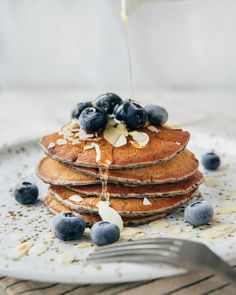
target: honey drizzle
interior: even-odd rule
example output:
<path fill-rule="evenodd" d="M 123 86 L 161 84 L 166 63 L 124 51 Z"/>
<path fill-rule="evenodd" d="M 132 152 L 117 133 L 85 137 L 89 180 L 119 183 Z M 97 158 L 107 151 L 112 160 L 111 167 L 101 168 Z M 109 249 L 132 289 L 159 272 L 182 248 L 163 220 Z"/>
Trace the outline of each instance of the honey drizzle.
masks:
<path fill-rule="evenodd" d="M 99 172 L 101 183 L 101 193 L 99 196 L 100 200 L 103 201 L 109 201 L 110 195 L 108 191 L 108 184 L 109 168 L 113 161 L 113 146 L 111 145 L 108 146 L 100 145 L 101 155 L 101 159 L 98 164 Z"/>
<path fill-rule="evenodd" d="M 128 22 L 128 17 L 125 12 L 124 7 L 121 12 L 121 18 L 124 25 L 125 33 L 125 38 L 126 48 L 128 60 L 129 75 L 130 93 L 131 98 L 135 97 L 134 96 L 133 76 L 133 69 L 131 55 L 130 40 L 130 36 Z"/>

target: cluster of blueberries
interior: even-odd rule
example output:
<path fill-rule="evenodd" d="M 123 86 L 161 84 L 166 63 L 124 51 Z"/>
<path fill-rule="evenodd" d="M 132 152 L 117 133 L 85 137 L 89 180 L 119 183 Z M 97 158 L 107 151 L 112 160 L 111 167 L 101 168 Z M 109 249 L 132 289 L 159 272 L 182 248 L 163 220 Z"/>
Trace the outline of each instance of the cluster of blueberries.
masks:
<path fill-rule="evenodd" d="M 167 122 L 168 118 L 168 114 L 166 110 L 160 106 L 154 105 L 148 105 L 143 108 L 140 104 L 137 103 L 132 100 L 122 100 L 118 95 L 111 93 L 107 93 L 99 96 L 95 101 L 91 102 L 86 102 L 78 103 L 74 108 L 71 115 L 72 119 L 76 119 L 79 123 L 82 130 L 89 134 L 93 134 L 100 131 L 103 131 L 105 128 L 109 117 L 114 117 L 118 121 L 122 122 L 127 128 L 130 131 L 144 127 L 147 121 L 152 125 L 157 126 L 163 125 Z"/>

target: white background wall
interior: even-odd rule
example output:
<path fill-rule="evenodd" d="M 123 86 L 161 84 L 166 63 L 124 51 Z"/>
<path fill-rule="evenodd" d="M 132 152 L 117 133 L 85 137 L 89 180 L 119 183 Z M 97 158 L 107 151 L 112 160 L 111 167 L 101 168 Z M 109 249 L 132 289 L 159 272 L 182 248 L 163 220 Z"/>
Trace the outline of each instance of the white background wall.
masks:
<path fill-rule="evenodd" d="M 0 88 L 69 88 L 90 89 L 94 92 L 115 91 L 119 93 L 119 89 L 128 89 L 128 66 L 123 27 L 120 18 L 120 0 L 0 0 Z M 186 2 L 153 4 L 143 5 L 130 17 L 130 25 L 135 87 L 136 90 L 167 88 L 235 88 L 236 84 L 236 0 L 191 0 Z"/>

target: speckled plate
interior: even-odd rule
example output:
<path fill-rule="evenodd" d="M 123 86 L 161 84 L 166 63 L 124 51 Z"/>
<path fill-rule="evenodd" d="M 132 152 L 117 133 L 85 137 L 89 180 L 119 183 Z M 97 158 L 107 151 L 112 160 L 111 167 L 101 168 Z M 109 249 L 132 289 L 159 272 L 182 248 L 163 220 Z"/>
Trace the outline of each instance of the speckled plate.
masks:
<path fill-rule="evenodd" d="M 24 143 L 0 148 L 0 215 L 1 219 L 0 234 L 0 243 L 1 247 L 0 258 L 0 275 L 6 275 L 18 278 L 35 280 L 39 281 L 73 283 L 111 283 L 144 280 L 180 274 L 183 270 L 161 265 L 142 265 L 123 263 L 96 265 L 89 265 L 84 262 L 84 258 L 93 247 L 89 245 L 89 239 L 86 235 L 82 241 L 70 242 L 63 242 L 55 238 L 50 230 L 50 223 L 52 216 L 40 201 L 34 206 L 22 206 L 14 201 L 12 190 L 16 183 L 22 180 L 34 181 L 39 185 L 41 201 L 47 191 L 47 186 L 39 181 L 35 175 L 35 167 L 42 154 L 36 141 L 29 141 Z M 205 226 L 195 229 L 184 222 L 182 210 L 169 217 L 138 228 L 127 228 L 122 234 L 122 240 L 146 237 L 175 237 L 200 241 L 204 242 L 224 259 L 236 258 L 236 181 L 235 177 L 236 169 L 236 160 L 235 156 L 236 142 L 229 138 L 222 138 L 215 136 L 211 136 L 191 130 L 192 136 L 190 147 L 200 159 L 203 153 L 214 149 L 222 158 L 222 168 L 216 172 L 205 172 L 206 182 L 201 189 L 203 197 L 211 202 L 215 209 L 215 217 L 211 225 Z M 28 253 L 16 261 L 9 258 L 9 253 L 23 241 L 28 241 L 33 245 Z M 69 252 L 76 259 L 71 263 L 61 264 L 61 253 Z"/>

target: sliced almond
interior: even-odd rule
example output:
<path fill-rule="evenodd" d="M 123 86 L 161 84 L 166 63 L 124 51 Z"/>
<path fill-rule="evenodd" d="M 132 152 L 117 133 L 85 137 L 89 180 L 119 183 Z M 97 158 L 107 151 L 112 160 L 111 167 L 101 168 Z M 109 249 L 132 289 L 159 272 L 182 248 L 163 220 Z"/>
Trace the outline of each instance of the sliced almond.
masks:
<path fill-rule="evenodd" d="M 156 232 L 157 231 L 159 232 L 163 230 L 164 228 L 164 230 L 170 226 L 170 223 L 165 220 L 157 220 L 149 223 L 149 228 L 150 226 L 151 230 Z"/>
<path fill-rule="evenodd" d="M 101 159 L 101 151 L 99 145 L 96 143 L 91 143 L 91 145 L 87 146 L 84 147 L 84 150 L 87 150 L 95 148 L 96 154 L 96 162 L 99 162 Z"/>
<path fill-rule="evenodd" d="M 69 197 L 69 200 L 74 202 L 79 203 L 84 200 L 83 199 L 81 196 L 75 195 L 73 195 Z"/>
<path fill-rule="evenodd" d="M 60 263 L 64 264 L 68 264 L 72 263 L 75 259 L 75 257 L 74 253 L 70 252 L 65 252 L 61 254 L 60 253 L 59 259 Z"/>
<path fill-rule="evenodd" d="M 81 128 L 79 132 L 75 134 L 75 136 L 80 138 L 80 140 L 86 140 L 90 138 L 93 138 L 94 136 L 94 134 L 88 134 L 84 131 L 83 131 Z"/>
<path fill-rule="evenodd" d="M 49 142 L 48 149 L 51 149 L 55 147 L 57 145 L 53 142 L 51 142 L 50 144 Z"/>
<path fill-rule="evenodd" d="M 219 181 L 216 177 L 212 177 L 208 176 L 209 177 L 205 177 L 205 183 L 204 181 L 205 186 L 210 187 L 217 187 L 219 185 Z"/>
<path fill-rule="evenodd" d="M 149 198 L 144 197 L 143 201 L 143 205 L 148 206 L 153 204 L 147 199 Z"/>
<path fill-rule="evenodd" d="M 218 208 L 216 213 L 223 214 L 235 213 L 236 211 L 236 204 L 234 203 L 230 203 L 232 204 L 228 204 L 224 206 L 222 206 Z"/>
<path fill-rule="evenodd" d="M 160 131 L 157 129 L 158 128 L 152 125 L 151 125 L 147 127 L 147 129 L 153 132 L 159 133 L 158 132 Z"/>
<path fill-rule="evenodd" d="M 48 245 L 43 243 L 37 243 L 39 244 L 35 244 L 29 251 L 30 256 L 32 254 L 39 256 L 44 253 L 48 250 Z"/>
<path fill-rule="evenodd" d="M 145 236 L 145 235 L 142 230 L 138 229 L 140 228 L 124 227 L 121 232 L 121 239 L 126 240 L 127 240 L 139 237 Z"/>
<path fill-rule="evenodd" d="M 123 228 L 123 221 L 121 217 L 117 211 L 110 207 L 110 205 L 108 201 L 99 201 L 97 205 L 97 206 L 99 210 L 99 214 L 101 218 L 103 221 L 107 221 L 115 224 L 119 226 L 120 230 Z"/>
<path fill-rule="evenodd" d="M 64 145 L 68 143 L 66 139 L 57 139 L 56 144 L 59 145 Z"/>
<path fill-rule="evenodd" d="M 20 244 L 16 247 L 9 253 L 8 257 L 13 260 L 18 260 L 27 253 L 32 246 L 32 243 L 29 242 L 25 242 Z"/>
<path fill-rule="evenodd" d="M 106 140 L 112 145 L 115 147 L 119 147 L 126 144 L 127 142 L 126 136 L 128 136 L 128 132 L 126 128 L 122 123 L 118 123 L 116 127 L 113 126 L 109 126 L 104 130 L 103 135 Z"/>
<path fill-rule="evenodd" d="M 132 137 L 134 141 L 138 143 L 138 144 L 141 148 L 147 145 L 149 141 L 149 137 L 147 133 L 135 131 L 129 133 L 131 137 Z"/>
<path fill-rule="evenodd" d="M 87 248 L 92 246 L 93 244 L 89 242 L 86 241 L 82 241 L 84 242 L 81 242 L 78 244 L 73 247 L 75 248 Z"/>

